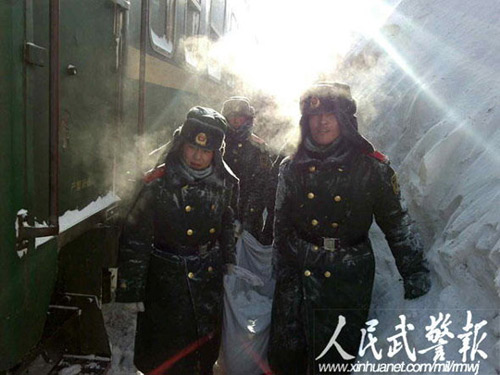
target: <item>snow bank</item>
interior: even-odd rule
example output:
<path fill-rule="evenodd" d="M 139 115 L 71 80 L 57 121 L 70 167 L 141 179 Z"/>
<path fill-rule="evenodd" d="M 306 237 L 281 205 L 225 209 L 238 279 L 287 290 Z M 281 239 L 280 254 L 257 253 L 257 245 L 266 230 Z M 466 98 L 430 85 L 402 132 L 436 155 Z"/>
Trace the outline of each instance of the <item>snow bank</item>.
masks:
<path fill-rule="evenodd" d="M 388 155 L 399 174 L 403 192 L 411 212 L 422 233 L 433 272 L 434 285 L 430 294 L 414 301 L 399 302 L 402 291 L 392 259 L 380 232 L 375 231 L 375 247 L 384 249 L 377 259 L 379 270 L 374 296 L 373 313 L 381 322 L 378 332 L 387 337 L 399 321 L 398 316 L 404 309 L 418 330 L 429 324 L 429 315 L 436 315 L 438 311 L 450 314 L 454 329 L 460 331 L 465 325 L 466 311 L 470 309 L 475 323 L 485 319 L 488 323 L 480 331 L 488 334 L 480 346 L 489 357 L 481 360 L 480 374 L 500 373 L 499 341 L 500 283 L 500 151 L 500 109 L 499 105 L 500 35 L 498 24 L 500 17 L 500 4 L 495 0 L 468 2 L 456 0 L 406 0 L 401 2 L 387 24 L 382 35 L 351 55 L 351 68 L 361 59 L 368 63 L 362 71 L 351 71 L 351 84 L 358 99 L 362 130 L 379 149 Z M 456 351 L 446 350 L 446 359 L 461 361 L 463 357 Z M 415 342 L 415 346 L 430 346 L 424 338 Z"/>

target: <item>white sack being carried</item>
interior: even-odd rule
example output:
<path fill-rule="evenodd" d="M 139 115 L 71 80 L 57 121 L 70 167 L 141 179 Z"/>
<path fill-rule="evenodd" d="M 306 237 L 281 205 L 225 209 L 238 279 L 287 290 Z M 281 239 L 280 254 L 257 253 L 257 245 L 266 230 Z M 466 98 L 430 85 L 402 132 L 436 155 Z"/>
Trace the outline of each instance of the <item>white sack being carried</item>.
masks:
<path fill-rule="evenodd" d="M 271 276 L 272 272 L 272 246 L 263 246 L 250 234 L 244 230 L 236 244 L 237 264 L 232 273 L 224 276 L 224 312 L 221 359 L 221 366 L 227 375 L 258 375 L 270 373 L 267 361 L 267 353 L 271 316 L 272 300 L 275 283 Z"/>

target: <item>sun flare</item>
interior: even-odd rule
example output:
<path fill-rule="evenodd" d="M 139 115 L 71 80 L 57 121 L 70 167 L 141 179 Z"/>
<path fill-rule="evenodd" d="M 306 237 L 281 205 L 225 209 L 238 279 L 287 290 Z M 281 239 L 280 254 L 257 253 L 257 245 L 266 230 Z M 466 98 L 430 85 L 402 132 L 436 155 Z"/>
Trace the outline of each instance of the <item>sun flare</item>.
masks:
<path fill-rule="evenodd" d="M 222 60 L 224 65 L 254 89 L 261 90 L 284 100 L 293 99 L 297 100 L 297 93 L 312 82 L 333 71 L 337 65 L 361 36 L 369 36 L 376 32 L 394 9 L 381 0 L 354 0 L 350 1 L 320 0 L 293 2 L 282 0 L 252 0 L 248 5 L 246 16 L 240 20 L 240 28 L 226 37 L 216 48 L 216 54 Z"/>

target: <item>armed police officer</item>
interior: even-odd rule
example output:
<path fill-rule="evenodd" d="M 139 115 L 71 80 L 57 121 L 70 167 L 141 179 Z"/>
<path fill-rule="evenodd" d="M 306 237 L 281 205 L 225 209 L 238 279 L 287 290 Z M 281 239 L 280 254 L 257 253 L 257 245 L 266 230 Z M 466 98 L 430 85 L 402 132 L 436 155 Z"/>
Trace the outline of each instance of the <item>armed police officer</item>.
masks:
<path fill-rule="evenodd" d="M 145 311 L 139 314 L 137 326 L 134 361 L 137 367 L 145 373 L 157 368 L 159 373 L 178 374 L 212 374 L 212 368 L 218 356 L 220 340 L 222 315 L 223 275 L 226 265 L 235 263 L 234 247 L 233 212 L 230 206 L 232 193 L 238 180 L 225 166 L 222 160 L 221 150 L 227 123 L 223 116 L 210 108 L 194 107 L 188 113 L 184 124 L 175 132 L 164 162 L 146 176 L 144 187 L 139 198 L 128 216 L 123 235 L 120 254 L 119 285 L 116 301 L 123 302 L 144 301 Z"/>
<path fill-rule="evenodd" d="M 355 102 L 347 85 L 338 83 L 321 83 L 313 86 L 303 94 L 300 101 L 301 117 L 301 140 L 296 153 L 281 163 L 276 204 L 274 246 L 275 255 L 274 264 L 277 280 L 273 304 L 269 359 L 272 368 L 276 374 L 316 374 L 320 363 L 348 363 L 355 360 L 360 342 L 361 330 L 365 325 L 370 305 L 375 266 L 373 251 L 367 234 L 374 218 L 384 233 L 404 282 L 405 298 L 412 299 L 425 294 L 430 287 L 429 272 L 424 261 L 422 245 L 414 231 L 407 212 L 401 203 L 400 191 L 396 175 L 385 156 L 377 151 L 358 131 Z M 328 343 L 333 336 L 336 344 L 328 350 Z M 342 328 L 334 337 L 336 327 Z"/>
<path fill-rule="evenodd" d="M 226 146 L 224 159 L 240 181 L 240 190 L 237 219 L 241 222 L 242 230 L 246 230 L 262 243 L 266 244 L 271 242 L 271 236 L 263 234 L 263 213 L 266 206 L 270 220 L 274 215 L 274 192 L 271 180 L 271 159 L 264 141 L 253 133 L 255 111 L 246 97 L 234 96 L 225 101 L 221 111 L 230 125 L 226 134 Z"/>

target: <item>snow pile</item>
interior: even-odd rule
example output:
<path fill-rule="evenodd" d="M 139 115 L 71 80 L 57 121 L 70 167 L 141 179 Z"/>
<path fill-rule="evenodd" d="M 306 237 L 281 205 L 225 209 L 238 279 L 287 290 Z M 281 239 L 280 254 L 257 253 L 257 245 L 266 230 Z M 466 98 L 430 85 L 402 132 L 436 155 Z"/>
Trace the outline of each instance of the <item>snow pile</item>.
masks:
<path fill-rule="evenodd" d="M 112 357 L 111 369 L 108 375 L 136 375 L 138 372 L 133 363 L 135 334 L 137 319 L 137 313 L 141 310 L 136 303 L 111 303 L 102 305 L 102 310 L 109 340 L 111 345 Z"/>
<path fill-rule="evenodd" d="M 94 201 L 89 204 L 81 210 L 70 210 L 66 211 L 63 215 L 59 217 L 59 231 L 60 233 L 65 231 L 77 224 L 83 221 L 89 217 L 108 207 L 114 203 L 118 202 L 121 199 L 111 191 L 104 196 L 100 196 Z M 40 246 L 54 237 L 37 237 L 36 240 L 36 247 Z"/>
<path fill-rule="evenodd" d="M 437 316 L 438 312 L 449 313 L 455 335 L 462 333 L 466 323 L 467 310 L 471 311 L 473 324 L 486 320 L 488 324 L 481 328 L 477 341 L 483 332 L 488 334 L 478 347 L 488 354 L 487 360 L 477 355 L 475 360 L 481 360 L 480 374 L 500 373 L 500 317 L 500 212 L 498 204 L 500 200 L 500 110 L 499 105 L 500 36 L 498 24 L 500 5 L 496 0 L 469 2 L 453 0 L 403 0 L 387 23 L 383 34 L 351 55 L 351 67 L 361 60 L 367 63 L 363 72 L 352 70 L 351 86 L 358 99 L 362 130 L 377 147 L 389 156 L 400 177 L 403 194 L 423 236 L 433 273 L 433 288 L 430 294 L 414 301 L 400 302 L 403 288 L 395 281 L 399 276 L 380 232 L 375 233 L 375 248 L 386 248 L 378 257 L 378 271 L 374 299 L 373 314 L 381 323 L 376 332 L 383 336 L 390 336 L 399 320 L 398 315 L 406 308 L 406 316 L 421 333 L 430 322 L 429 315 Z M 446 349 L 446 360 L 462 361 L 462 352 Z M 426 338 L 414 341 L 416 347 L 428 347 L 432 345 Z M 456 344 L 456 337 L 448 339 L 450 347 Z M 472 362 L 468 351 L 467 360 Z"/>

